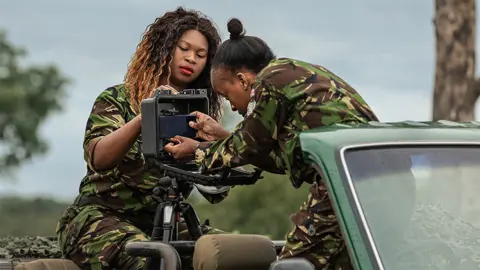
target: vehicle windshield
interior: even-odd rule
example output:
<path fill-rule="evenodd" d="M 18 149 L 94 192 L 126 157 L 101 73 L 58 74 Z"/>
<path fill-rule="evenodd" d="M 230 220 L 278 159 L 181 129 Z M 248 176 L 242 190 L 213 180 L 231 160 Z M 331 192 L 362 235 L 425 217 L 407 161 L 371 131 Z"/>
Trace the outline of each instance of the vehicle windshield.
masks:
<path fill-rule="evenodd" d="M 365 218 L 367 227 L 385 269 L 480 269 L 480 148 L 475 146 L 438 145 L 434 146 L 390 146 L 381 148 L 353 149 L 346 151 L 344 156 L 348 173 L 351 179 L 353 190 L 359 200 L 356 205 Z"/>

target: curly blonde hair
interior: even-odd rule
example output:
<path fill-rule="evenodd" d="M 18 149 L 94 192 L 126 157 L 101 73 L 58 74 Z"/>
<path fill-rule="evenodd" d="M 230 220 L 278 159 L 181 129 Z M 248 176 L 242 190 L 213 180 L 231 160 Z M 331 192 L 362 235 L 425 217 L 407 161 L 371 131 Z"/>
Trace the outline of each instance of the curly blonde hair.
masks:
<path fill-rule="evenodd" d="M 142 100 L 149 97 L 152 90 L 159 86 L 166 75 L 169 84 L 171 74 L 170 65 L 175 48 L 178 40 L 185 31 L 190 30 L 196 30 L 202 33 L 208 39 L 208 53 L 207 62 L 205 67 L 197 79 L 190 84 L 187 88 L 199 88 L 208 89 L 210 98 L 210 115 L 217 120 L 221 117 L 221 99 L 212 89 L 210 78 L 211 62 L 220 43 L 221 39 L 213 22 L 200 12 L 186 9 L 180 7 L 173 11 L 165 13 L 162 17 L 157 18 L 154 22 L 148 26 L 130 62 L 125 78 L 125 85 L 128 90 L 130 101 L 134 110 L 139 113 Z"/>

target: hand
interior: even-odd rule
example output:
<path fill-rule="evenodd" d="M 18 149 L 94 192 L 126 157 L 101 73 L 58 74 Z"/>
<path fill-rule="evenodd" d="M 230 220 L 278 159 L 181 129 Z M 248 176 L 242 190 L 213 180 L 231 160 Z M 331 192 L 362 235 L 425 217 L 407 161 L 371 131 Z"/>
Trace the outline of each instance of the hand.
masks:
<path fill-rule="evenodd" d="M 177 95 L 179 93 L 176 89 L 171 86 L 167 85 L 162 85 L 152 90 L 151 91 L 148 98 L 152 98 L 154 95 L 156 90 L 171 90 L 172 92 L 172 94 Z M 137 121 L 141 122 L 141 117 L 142 119 L 141 113 L 134 117 L 138 120 Z"/>
<path fill-rule="evenodd" d="M 191 158 L 193 158 L 197 146 L 198 146 L 199 142 L 189 138 L 181 136 L 176 136 L 172 138 L 171 139 L 172 142 L 165 145 L 164 150 L 166 152 L 170 153 L 175 159 L 180 160 Z M 173 143 L 177 143 L 176 145 Z"/>
<path fill-rule="evenodd" d="M 230 133 L 226 130 L 217 122 L 209 116 L 201 112 L 195 111 L 190 114 L 196 116 L 196 122 L 190 121 L 189 126 L 197 130 L 196 137 L 208 141 L 213 141 L 217 140 L 222 139 L 230 135 Z"/>
<path fill-rule="evenodd" d="M 180 92 L 173 87 L 169 85 L 162 85 L 157 88 L 153 89 L 150 93 L 149 98 L 152 98 L 156 90 L 171 90 L 172 92 L 172 94 L 176 95 Z"/>

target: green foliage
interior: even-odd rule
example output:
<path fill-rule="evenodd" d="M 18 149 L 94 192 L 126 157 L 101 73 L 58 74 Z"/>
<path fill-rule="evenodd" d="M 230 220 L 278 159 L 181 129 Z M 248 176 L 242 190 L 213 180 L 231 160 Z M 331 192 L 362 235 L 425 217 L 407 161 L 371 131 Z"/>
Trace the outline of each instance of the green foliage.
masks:
<path fill-rule="evenodd" d="M 57 221 L 68 206 L 68 204 L 60 203 L 50 199 L 39 198 L 31 199 L 26 199 L 18 197 L 0 197 L 0 237 L 11 236 L 21 237 L 28 236 L 54 236 Z"/>
<path fill-rule="evenodd" d="M 62 100 L 65 95 L 65 89 L 69 82 L 54 65 L 20 67 L 19 60 L 27 55 L 25 49 L 16 47 L 7 40 L 6 32 L 0 30 L 0 174 L 9 172 L 34 156 L 40 154 L 44 154 L 47 150 L 47 144 L 38 134 L 38 129 L 51 113 L 56 112 L 62 109 Z"/>
<path fill-rule="evenodd" d="M 221 203 L 213 205 L 201 197 L 197 197 L 189 199 L 201 220 L 208 218 L 212 226 L 230 232 L 235 232 L 245 234 L 260 234 L 268 236 L 276 240 L 283 240 L 285 234 L 292 226 L 289 216 L 298 210 L 302 203 L 307 199 L 308 189 L 309 185 L 305 185 L 298 189 L 293 188 L 286 176 L 264 173 L 264 179 L 251 186 L 238 186 L 233 188 L 227 198 Z"/>
<path fill-rule="evenodd" d="M 290 215 L 295 212 L 306 199 L 308 192 L 308 184 L 297 190 L 293 188 L 286 177 L 265 173 L 265 178 L 252 186 L 238 186 L 233 188 L 229 196 L 221 203 L 212 205 L 202 197 L 196 196 L 189 199 L 201 220 L 209 219 L 212 225 L 220 229 L 233 233 L 248 234 L 252 233 L 265 235 L 277 240 L 282 240 L 286 232 L 291 229 Z M 39 198 L 30 199 L 17 197 L 0 197 L 0 237 L 11 236 L 17 237 L 34 236 L 54 236 L 56 224 L 68 204 L 49 199 Z"/>

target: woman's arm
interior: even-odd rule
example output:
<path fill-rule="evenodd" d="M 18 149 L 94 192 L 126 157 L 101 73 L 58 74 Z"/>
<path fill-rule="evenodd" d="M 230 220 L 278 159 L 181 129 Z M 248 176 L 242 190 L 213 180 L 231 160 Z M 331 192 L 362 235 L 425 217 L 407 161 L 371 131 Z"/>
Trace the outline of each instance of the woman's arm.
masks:
<path fill-rule="evenodd" d="M 137 116 L 126 124 L 125 116 L 128 104 L 125 96 L 119 91 L 118 87 L 111 87 L 102 92 L 97 98 L 91 112 L 87 123 L 84 142 L 85 158 L 90 168 L 94 171 L 99 173 L 108 171 L 118 165 L 132 146 L 138 137 L 141 131 L 141 117 Z"/>
<path fill-rule="evenodd" d="M 141 115 L 139 115 L 115 131 L 103 137 L 99 137 L 98 141 L 95 145 L 93 150 L 92 164 L 96 170 L 102 171 L 110 169 L 116 166 L 123 158 L 127 153 L 137 139 L 141 131 Z"/>
<path fill-rule="evenodd" d="M 203 171 L 208 171 L 218 169 L 224 167 L 236 167 L 248 164 L 256 166 L 268 171 L 279 173 L 283 173 L 283 169 L 273 165 L 271 154 L 277 143 L 277 131 L 283 124 L 286 114 L 286 103 L 283 94 L 272 87 L 268 86 L 266 80 L 263 81 L 256 90 L 259 96 L 256 100 L 255 108 L 252 113 L 239 123 L 232 134 L 222 140 L 214 142 L 208 142 L 199 144 L 195 154 L 197 163 L 201 165 Z"/>

